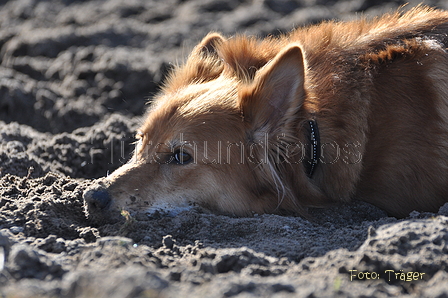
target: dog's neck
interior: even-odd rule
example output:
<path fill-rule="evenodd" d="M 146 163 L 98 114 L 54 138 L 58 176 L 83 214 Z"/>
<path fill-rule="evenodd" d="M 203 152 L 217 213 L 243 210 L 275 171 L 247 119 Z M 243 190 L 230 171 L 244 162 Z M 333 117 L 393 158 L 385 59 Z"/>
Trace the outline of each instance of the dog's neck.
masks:
<path fill-rule="evenodd" d="M 319 131 L 318 126 L 316 120 L 308 120 L 305 125 L 305 128 L 307 144 L 305 148 L 305 156 L 302 162 L 304 166 L 306 173 L 309 178 L 313 178 L 312 177 L 319 163 L 321 152 L 321 148 Z"/>

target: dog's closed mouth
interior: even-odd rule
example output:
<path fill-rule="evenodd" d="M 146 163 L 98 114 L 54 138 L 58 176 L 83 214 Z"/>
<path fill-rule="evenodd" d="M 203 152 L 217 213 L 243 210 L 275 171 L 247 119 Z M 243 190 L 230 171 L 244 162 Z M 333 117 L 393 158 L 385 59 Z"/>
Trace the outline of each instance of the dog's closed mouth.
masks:
<path fill-rule="evenodd" d="M 182 213 L 183 212 L 189 212 L 199 207 L 192 205 L 178 206 L 174 206 L 170 204 L 166 203 L 162 203 L 162 204 L 152 206 L 148 208 L 145 212 L 149 218 L 168 217 L 175 217 Z"/>

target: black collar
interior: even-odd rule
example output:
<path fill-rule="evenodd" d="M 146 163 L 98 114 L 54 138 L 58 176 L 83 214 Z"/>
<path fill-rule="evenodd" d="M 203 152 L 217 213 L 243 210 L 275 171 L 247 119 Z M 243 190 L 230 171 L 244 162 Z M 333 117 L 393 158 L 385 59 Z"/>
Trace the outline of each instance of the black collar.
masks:
<path fill-rule="evenodd" d="M 321 148 L 319 132 L 318 126 L 316 120 L 308 120 L 305 126 L 306 131 L 308 132 L 306 136 L 307 138 L 307 143 L 305 146 L 305 155 L 302 162 L 305 168 L 307 176 L 310 178 L 312 177 L 315 170 L 318 165 L 321 154 Z"/>

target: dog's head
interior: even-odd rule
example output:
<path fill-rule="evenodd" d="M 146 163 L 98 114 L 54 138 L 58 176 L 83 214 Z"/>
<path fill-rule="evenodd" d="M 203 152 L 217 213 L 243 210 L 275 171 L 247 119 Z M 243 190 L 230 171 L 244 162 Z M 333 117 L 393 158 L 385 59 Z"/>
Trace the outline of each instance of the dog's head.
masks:
<path fill-rule="evenodd" d="M 283 209 L 301 211 L 301 207 L 295 201 L 295 188 L 309 189 L 300 162 L 302 152 L 285 152 L 285 145 L 293 142 L 300 143 L 300 120 L 304 118 L 302 108 L 305 91 L 304 87 L 305 69 L 301 48 L 297 45 L 290 45 L 276 53 L 271 53 L 276 47 L 275 43 L 260 49 L 256 41 L 241 38 L 231 41 L 216 34 L 210 34 L 195 48 L 184 66 L 174 70 L 163 89 L 162 94 L 152 103 L 145 120 L 137 135 L 138 142 L 132 159 L 108 177 L 102 179 L 93 187 L 87 190 L 84 196 L 87 209 L 91 216 L 113 210 L 143 211 L 162 206 L 180 207 L 192 205 L 199 205 L 216 212 L 242 216 L 254 213 L 276 212 Z"/>

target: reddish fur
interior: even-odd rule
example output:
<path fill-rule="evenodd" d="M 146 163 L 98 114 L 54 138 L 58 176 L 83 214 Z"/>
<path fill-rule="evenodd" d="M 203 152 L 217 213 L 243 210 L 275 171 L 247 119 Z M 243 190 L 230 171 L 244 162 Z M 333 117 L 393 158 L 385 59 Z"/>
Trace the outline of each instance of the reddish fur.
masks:
<path fill-rule="evenodd" d="M 253 212 L 292 212 L 304 215 L 306 206 L 322 206 L 354 198 L 374 204 L 395 216 L 406 216 L 411 210 L 434 211 L 448 200 L 448 59 L 448 12 L 418 7 L 403 15 L 396 13 L 371 20 L 363 19 L 346 23 L 330 22 L 299 29 L 277 38 L 258 39 L 242 36 L 226 39 L 212 32 L 195 48 L 185 64 L 173 70 L 141 129 L 143 141 L 134 158 L 140 162 L 125 165 L 105 180 L 106 189 L 112 194 L 115 207 L 137 209 L 165 200 L 175 205 L 180 201 L 194 202 L 219 212 L 247 215 Z M 209 154 L 216 156 L 220 139 L 230 145 L 230 164 L 205 164 L 171 165 L 147 164 L 149 156 L 156 151 L 148 142 L 181 146 L 179 134 L 184 134 L 184 140 L 198 143 L 198 152 L 203 152 L 203 141 L 209 142 Z M 324 147 L 322 161 L 311 179 L 307 177 L 298 156 L 286 157 L 291 163 L 275 163 L 275 150 L 287 143 L 305 143 L 304 120 L 316 118 Z M 264 158 L 263 135 L 269 133 L 269 163 Z M 242 146 L 246 160 L 242 165 L 234 161 L 239 160 Z M 130 196 L 138 198 L 137 202 L 128 200 Z M 251 158 L 264 163 L 250 163 Z M 336 144 L 342 155 L 337 156 Z"/>

